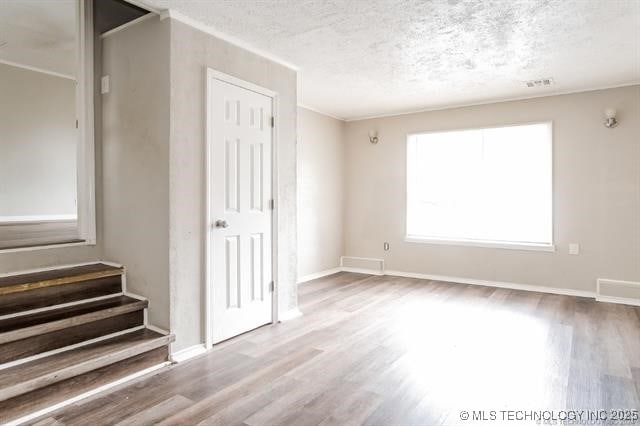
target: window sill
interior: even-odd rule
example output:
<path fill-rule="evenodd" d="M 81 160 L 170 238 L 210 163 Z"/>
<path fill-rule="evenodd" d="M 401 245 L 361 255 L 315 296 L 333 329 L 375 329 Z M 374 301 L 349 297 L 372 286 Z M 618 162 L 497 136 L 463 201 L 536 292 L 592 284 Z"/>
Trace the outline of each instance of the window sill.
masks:
<path fill-rule="evenodd" d="M 439 245 L 460 246 L 503 249 L 533 251 L 555 252 L 555 245 L 551 244 L 518 243 L 478 240 L 464 240 L 442 239 L 424 237 L 410 236 L 405 236 L 405 242 Z"/>

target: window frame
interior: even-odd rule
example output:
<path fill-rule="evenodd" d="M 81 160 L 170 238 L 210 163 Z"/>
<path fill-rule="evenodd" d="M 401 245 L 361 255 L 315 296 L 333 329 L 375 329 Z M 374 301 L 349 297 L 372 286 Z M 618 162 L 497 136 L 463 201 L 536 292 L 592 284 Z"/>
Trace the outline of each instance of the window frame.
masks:
<path fill-rule="evenodd" d="M 96 216 L 95 175 L 94 94 L 94 41 L 93 18 L 93 0 L 78 0 L 76 25 L 78 37 L 76 41 L 77 51 L 76 88 L 76 114 L 78 133 L 78 140 L 76 154 L 76 166 L 77 182 L 76 187 L 77 197 L 76 226 L 78 239 L 68 240 L 52 238 L 52 242 L 38 242 L 32 245 L 0 248 L 0 253 L 28 251 L 61 247 L 96 245 Z M 5 228 L 17 232 L 28 232 L 24 225 L 18 223 L 14 225 L 4 224 Z M 45 226 L 53 221 L 30 221 L 27 226 L 36 227 Z"/>
<path fill-rule="evenodd" d="M 555 165 L 554 144 L 555 128 L 553 120 L 542 120 L 538 121 L 532 121 L 492 125 L 449 128 L 435 130 L 415 131 L 406 134 L 405 151 L 405 209 L 404 242 L 434 245 L 455 246 L 487 248 L 531 251 L 556 252 L 555 241 L 556 234 L 555 207 Z M 408 234 L 409 199 L 409 161 L 408 152 L 412 137 L 430 134 L 479 130 L 485 130 L 501 128 L 517 127 L 538 124 L 544 124 L 549 126 L 551 165 L 550 187 L 551 198 L 550 202 L 551 226 L 551 243 L 543 243 L 508 241 L 481 240 L 432 237 Z"/>

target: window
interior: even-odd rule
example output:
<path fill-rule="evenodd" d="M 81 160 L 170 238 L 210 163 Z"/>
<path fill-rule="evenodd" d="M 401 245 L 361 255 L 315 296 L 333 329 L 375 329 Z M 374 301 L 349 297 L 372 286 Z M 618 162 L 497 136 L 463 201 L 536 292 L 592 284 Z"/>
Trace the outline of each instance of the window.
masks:
<path fill-rule="evenodd" d="M 514 126 L 416 134 L 408 136 L 407 157 L 407 241 L 413 241 L 552 250 L 552 123 L 542 123 Z"/>

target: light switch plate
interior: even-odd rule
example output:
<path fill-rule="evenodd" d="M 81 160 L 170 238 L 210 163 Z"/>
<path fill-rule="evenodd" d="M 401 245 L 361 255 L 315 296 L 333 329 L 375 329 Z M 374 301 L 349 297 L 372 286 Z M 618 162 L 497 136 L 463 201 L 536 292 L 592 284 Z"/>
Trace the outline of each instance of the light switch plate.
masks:
<path fill-rule="evenodd" d="M 569 246 L 569 254 L 574 255 L 578 255 L 580 251 L 580 249 L 579 244 L 575 243 L 570 243 Z"/>
<path fill-rule="evenodd" d="M 109 93 L 110 89 L 110 79 L 109 75 L 108 75 L 101 77 L 101 94 L 105 94 Z"/>

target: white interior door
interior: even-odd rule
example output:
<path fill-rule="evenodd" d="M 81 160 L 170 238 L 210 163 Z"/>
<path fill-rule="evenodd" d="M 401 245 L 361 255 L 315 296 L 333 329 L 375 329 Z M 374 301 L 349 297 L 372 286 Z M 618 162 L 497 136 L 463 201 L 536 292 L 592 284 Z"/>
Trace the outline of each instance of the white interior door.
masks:
<path fill-rule="evenodd" d="M 218 79 L 209 75 L 208 111 L 209 117 L 210 216 L 211 222 L 209 226 L 210 238 L 209 263 L 212 294 L 211 315 L 212 342 L 215 343 L 272 322 L 272 123 L 273 98 Z"/>

